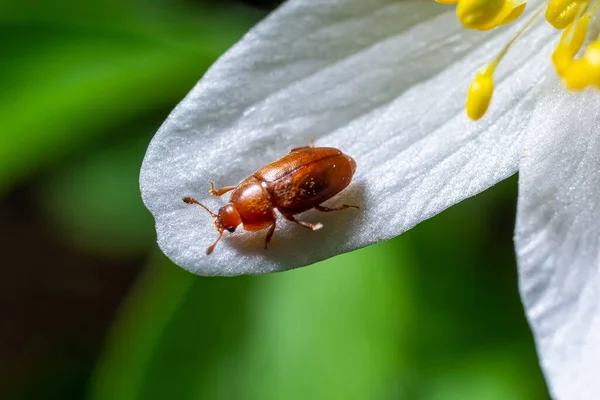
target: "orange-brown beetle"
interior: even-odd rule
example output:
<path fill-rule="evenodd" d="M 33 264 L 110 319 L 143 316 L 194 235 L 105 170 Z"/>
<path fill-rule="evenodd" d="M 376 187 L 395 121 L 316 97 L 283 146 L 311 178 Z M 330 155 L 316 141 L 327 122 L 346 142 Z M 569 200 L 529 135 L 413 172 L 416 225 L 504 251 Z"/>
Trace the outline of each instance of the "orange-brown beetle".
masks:
<path fill-rule="evenodd" d="M 273 209 L 277 209 L 285 218 L 311 230 L 319 230 L 323 225 L 319 223 L 313 224 L 295 219 L 293 216 L 313 208 L 320 211 L 327 212 L 359 207 L 345 204 L 336 208 L 325 207 L 320 204 L 342 191 L 350 183 L 356 168 L 356 162 L 336 148 L 319 148 L 312 145 L 293 149 L 287 155 L 272 163 L 265 166 L 236 186 L 230 186 L 216 189 L 212 181 L 210 193 L 215 196 L 220 196 L 233 190 L 228 203 L 215 214 L 195 199 L 188 197 L 183 198 L 184 203 L 201 205 L 215 220 L 214 224 L 219 236 L 207 250 L 207 254 L 211 254 L 225 231 L 234 232 L 238 225 L 242 224 L 246 231 L 258 231 L 269 227 L 265 244 L 265 250 L 275 231 L 277 216 Z"/>

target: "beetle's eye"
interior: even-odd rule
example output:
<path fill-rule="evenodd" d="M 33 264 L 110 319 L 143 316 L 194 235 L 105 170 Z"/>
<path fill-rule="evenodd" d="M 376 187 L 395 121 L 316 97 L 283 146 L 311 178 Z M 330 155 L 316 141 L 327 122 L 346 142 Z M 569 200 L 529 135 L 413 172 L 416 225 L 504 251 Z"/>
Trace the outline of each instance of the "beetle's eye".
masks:
<path fill-rule="evenodd" d="M 236 228 L 231 226 L 232 227 L 227 227 L 226 229 L 230 232 L 234 232 Z"/>

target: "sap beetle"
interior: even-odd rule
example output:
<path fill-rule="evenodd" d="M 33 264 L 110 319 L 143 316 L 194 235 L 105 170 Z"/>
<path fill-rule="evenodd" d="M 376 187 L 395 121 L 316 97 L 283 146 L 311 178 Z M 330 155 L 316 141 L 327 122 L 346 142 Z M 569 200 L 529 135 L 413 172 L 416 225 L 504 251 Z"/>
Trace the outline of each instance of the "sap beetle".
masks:
<path fill-rule="evenodd" d="M 276 208 L 286 219 L 311 230 L 317 230 L 323 227 L 321 223 L 310 223 L 298 220 L 293 216 L 313 208 L 319 211 L 327 212 L 360 207 L 346 204 L 335 208 L 324 207 L 321 204 L 341 191 L 349 185 L 356 169 L 356 161 L 336 148 L 314 147 L 314 141 L 311 146 L 295 148 L 282 158 L 263 167 L 236 186 L 229 186 L 218 189 L 211 183 L 210 195 L 219 196 L 232 191 L 228 204 L 219 209 L 218 215 L 210 211 L 207 207 L 191 197 L 184 197 L 183 201 L 188 204 L 196 204 L 204 208 L 215 219 L 214 224 L 218 234 L 216 241 L 207 249 L 207 254 L 211 254 L 225 231 L 233 232 L 242 223 L 246 231 L 257 231 L 269 228 L 265 243 L 265 250 L 273 235 L 276 225 Z"/>

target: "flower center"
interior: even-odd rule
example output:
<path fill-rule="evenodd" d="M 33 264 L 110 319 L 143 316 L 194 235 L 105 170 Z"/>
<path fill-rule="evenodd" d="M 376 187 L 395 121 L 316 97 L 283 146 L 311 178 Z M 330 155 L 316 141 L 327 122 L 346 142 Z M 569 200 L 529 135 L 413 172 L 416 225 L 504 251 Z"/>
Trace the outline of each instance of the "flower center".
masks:
<path fill-rule="evenodd" d="M 527 20 L 516 34 L 504 47 L 493 60 L 482 68 L 476 75 L 469 88 L 466 103 L 467 116 L 473 120 L 479 120 L 487 112 L 494 90 L 493 75 L 497 67 L 513 44 L 545 10 L 545 19 L 555 28 L 563 31 L 560 41 L 552 55 L 552 63 L 567 88 L 571 90 L 581 90 L 589 86 L 600 88 L 600 36 L 591 41 L 586 47 L 581 56 L 577 57 L 588 34 L 588 27 L 600 4 L 600 0 L 548 0 Z M 523 0 L 434 0 L 439 3 L 448 4 L 458 3 L 456 9 L 457 17 L 465 28 L 486 31 L 516 21 L 523 13 L 527 3 Z"/>

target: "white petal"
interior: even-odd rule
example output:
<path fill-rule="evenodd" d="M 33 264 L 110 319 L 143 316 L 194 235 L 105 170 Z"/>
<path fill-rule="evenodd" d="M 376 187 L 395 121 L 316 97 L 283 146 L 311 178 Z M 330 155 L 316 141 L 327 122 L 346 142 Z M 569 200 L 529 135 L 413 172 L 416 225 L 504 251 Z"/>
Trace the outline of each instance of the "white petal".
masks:
<path fill-rule="evenodd" d="M 567 93 L 556 81 L 551 92 L 539 103 L 532 119 L 530 128 L 524 139 L 524 148 L 520 166 L 519 198 L 516 239 L 520 272 L 520 286 L 523 300 L 537 343 L 542 366 L 555 399 L 597 400 L 600 396 L 600 147 L 600 97 L 597 92 Z"/>
<path fill-rule="evenodd" d="M 548 66 L 550 29 L 541 24 L 520 40 L 498 70 L 496 96 L 486 118 L 475 124 L 466 119 L 463 107 L 466 91 L 475 71 L 492 58 L 513 34 L 507 31 L 490 34 L 467 32 L 460 27 L 451 8 L 421 1 L 373 0 L 322 1 L 298 0 L 287 3 L 255 28 L 222 57 L 174 111 L 156 135 L 147 152 L 140 177 L 144 202 L 156 218 L 159 246 L 174 262 L 195 273 L 227 275 L 270 272 L 304 265 L 399 235 L 419 222 L 513 174 L 517 166 L 520 135 L 526 125 L 538 93 L 537 84 Z M 182 196 L 193 196 L 215 210 L 227 201 L 208 197 L 208 182 L 213 179 L 218 186 L 234 185 L 264 165 L 284 155 L 291 148 L 308 144 L 314 134 L 318 146 L 337 147 L 355 158 L 359 167 L 352 185 L 328 204 L 357 203 L 362 209 L 325 214 L 309 211 L 298 218 L 322 222 L 325 228 L 313 233 L 281 219 L 268 251 L 262 249 L 266 232 L 256 234 L 239 231 L 223 239 L 213 254 L 207 257 L 204 251 L 216 236 L 211 219 L 203 209 L 182 204 Z"/>

